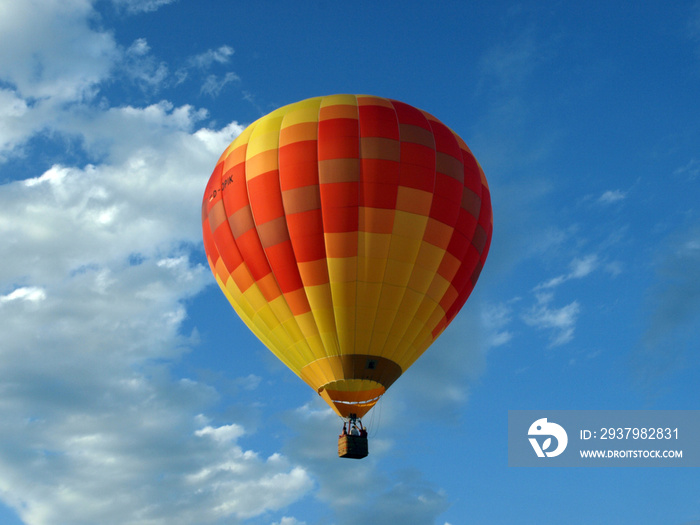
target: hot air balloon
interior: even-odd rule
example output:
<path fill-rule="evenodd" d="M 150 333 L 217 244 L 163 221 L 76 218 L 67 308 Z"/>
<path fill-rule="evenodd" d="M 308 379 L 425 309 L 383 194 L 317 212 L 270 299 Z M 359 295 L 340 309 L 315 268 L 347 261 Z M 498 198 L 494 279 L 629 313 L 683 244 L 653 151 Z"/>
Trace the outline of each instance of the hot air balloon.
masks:
<path fill-rule="evenodd" d="M 423 354 L 455 317 L 475 286 L 488 253 L 492 232 L 492 211 L 488 186 L 483 171 L 464 141 L 434 116 L 400 101 L 365 95 L 333 95 L 308 99 L 279 108 L 249 125 L 221 154 L 204 193 L 202 212 L 204 248 L 215 279 L 242 321 L 283 363 L 318 393 L 339 416 L 354 420 L 365 415 L 396 380 Z"/>

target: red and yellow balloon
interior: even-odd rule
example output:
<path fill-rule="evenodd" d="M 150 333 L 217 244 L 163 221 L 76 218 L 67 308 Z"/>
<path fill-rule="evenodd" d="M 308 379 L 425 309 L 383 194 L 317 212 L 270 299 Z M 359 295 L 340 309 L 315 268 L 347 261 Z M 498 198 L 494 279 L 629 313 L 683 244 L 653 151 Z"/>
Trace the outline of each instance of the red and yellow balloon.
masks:
<path fill-rule="evenodd" d="M 202 212 L 204 245 L 213 274 L 232 306 L 251 331 L 284 363 L 319 394 L 340 416 L 365 415 L 398 377 L 414 363 L 450 323 L 470 295 L 486 259 L 492 235 L 492 211 L 488 185 L 482 169 L 463 140 L 432 115 L 399 101 L 364 95 L 335 95 L 308 99 L 278 109 L 251 124 L 223 152 L 211 176 L 204 195 Z"/>

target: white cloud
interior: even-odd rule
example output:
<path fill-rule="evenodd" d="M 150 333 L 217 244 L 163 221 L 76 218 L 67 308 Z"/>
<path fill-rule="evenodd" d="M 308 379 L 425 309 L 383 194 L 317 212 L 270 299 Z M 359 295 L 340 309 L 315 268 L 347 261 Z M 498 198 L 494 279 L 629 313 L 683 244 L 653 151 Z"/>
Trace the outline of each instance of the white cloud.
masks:
<path fill-rule="evenodd" d="M 555 288 L 568 281 L 574 279 L 580 279 L 587 276 L 599 267 L 599 262 L 597 254 L 590 254 L 583 258 L 576 258 L 572 260 L 569 266 L 570 270 L 568 274 L 561 275 L 539 284 L 534 288 L 535 292 Z"/>
<path fill-rule="evenodd" d="M 626 193 L 620 190 L 607 190 L 599 197 L 598 202 L 605 204 L 609 204 L 617 202 L 626 199 Z"/>
<path fill-rule="evenodd" d="M 226 443 L 224 442 L 235 441 L 245 433 L 244 429 L 239 425 L 233 424 L 217 427 L 207 426 L 195 432 L 195 435 L 200 437 L 204 436 L 208 436 L 216 441 Z"/>
<path fill-rule="evenodd" d="M 144 82 L 160 83 L 159 63 L 151 61 L 148 43 L 139 39 L 122 52 L 110 32 L 93 29 L 91 2 L 77 0 L 36 2 L 4 2 L 0 26 L 0 69 L 4 84 L 0 92 L 0 155 L 17 154 L 19 146 L 43 130 L 75 137 L 95 162 L 80 167 L 57 164 L 42 173 L 28 173 L 25 179 L 0 185 L 0 298 L 2 343 L 0 353 L 0 494 L 26 524 L 191 524 L 243 518 L 282 508 L 305 495 L 313 487 L 309 473 L 278 453 L 265 458 L 237 443 L 246 430 L 239 423 L 203 424 L 201 416 L 217 401 L 217 393 L 207 385 L 170 375 L 169 365 L 197 344 L 196 334 L 181 333 L 187 315 L 184 302 L 212 282 L 207 268 L 193 261 L 188 246 L 200 245 L 200 194 L 218 155 L 242 128 L 234 122 L 220 130 L 197 128 L 207 112 L 165 101 L 145 107 L 112 107 L 91 103 L 97 90 L 127 55 Z M 163 2 L 129 4 L 131 10 L 155 7 Z M 247 377 L 240 384 L 253 387 L 256 377 Z"/>
<path fill-rule="evenodd" d="M 147 108 L 109 108 L 107 100 L 103 98 L 98 107 L 95 103 L 101 89 L 118 80 L 139 86 L 144 91 L 151 94 L 176 84 L 188 76 L 187 68 L 171 74 L 169 65 L 155 56 L 145 38 L 137 38 L 128 47 L 119 46 L 111 31 L 101 29 L 93 22 L 99 17 L 88 0 L 28 0 L 24 2 L 5 2 L 0 19 L 0 163 L 14 155 L 23 155 L 23 144 L 40 133 L 55 140 L 77 137 L 80 147 L 87 146 L 93 159 L 101 159 L 100 155 L 120 150 L 110 142 L 117 136 L 121 140 L 132 136 L 132 143 L 150 144 L 157 136 L 145 134 L 134 120 L 130 130 L 122 129 L 109 130 L 107 120 L 119 120 L 119 125 L 126 126 L 126 113 L 150 113 L 158 119 L 173 108 L 165 101 Z M 185 60 L 191 68 L 206 69 L 212 65 L 226 63 L 234 50 L 228 46 L 220 46 Z M 222 75 L 212 74 L 205 78 L 202 93 L 217 95 L 224 86 L 238 79 L 235 73 L 229 72 Z M 172 124 L 179 117 L 206 116 L 205 112 L 193 110 L 190 106 L 182 106 L 169 115 Z M 118 2 L 132 10 L 149 10 L 166 2 L 139 2 Z"/>
<path fill-rule="evenodd" d="M 575 326 L 580 310 L 580 305 L 578 301 L 574 301 L 566 306 L 560 308 L 556 308 L 549 306 L 553 298 L 551 294 L 540 294 L 538 297 L 538 303 L 523 313 L 523 319 L 525 323 L 538 329 L 551 331 L 550 340 L 550 346 L 558 346 L 569 342 L 573 337 Z"/>
<path fill-rule="evenodd" d="M 229 72 L 224 75 L 225 76 L 209 75 L 200 89 L 202 93 L 212 96 L 218 96 L 223 88 L 230 83 L 239 80 L 239 78 L 234 72 Z"/>
<path fill-rule="evenodd" d="M 262 378 L 253 374 L 249 374 L 248 376 L 238 378 L 232 382 L 234 385 L 244 390 L 252 391 L 257 389 L 261 382 Z"/>
<path fill-rule="evenodd" d="M 306 525 L 306 522 L 297 520 L 296 518 L 291 517 L 287 517 L 285 516 L 278 522 L 273 523 L 272 525 Z"/>
<path fill-rule="evenodd" d="M 612 277 L 616 277 L 622 274 L 624 270 L 624 266 L 622 262 L 618 261 L 613 261 L 605 264 L 605 271 L 611 275 Z"/>
<path fill-rule="evenodd" d="M 304 495 L 312 487 L 308 473 L 277 454 L 263 461 L 255 452 L 242 450 L 236 440 L 245 432 L 238 424 L 198 427 L 197 415 L 215 399 L 213 390 L 190 380 L 173 380 L 157 362 L 175 359 L 197 342 L 179 333 L 186 314 L 181 302 L 209 284 L 208 269 L 193 264 L 181 243 L 199 243 L 199 211 L 202 188 L 218 154 L 241 128 L 235 122 L 221 130 L 191 130 L 199 115 L 189 108 L 175 108 L 165 103 L 145 108 L 110 109 L 80 116 L 93 141 L 109 143 L 108 163 L 81 168 L 54 166 L 40 176 L 0 186 L 0 246 L 5 256 L 0 267 L 0 286 L 9 291 L 0 297 L 2 342 L 0 353 L 0 382 L 3 386 L 0 423 L 0 493 L 28 524 L 72 523 L 137 524 L 212 522 L 228 516 L 247 517 L 282 507 Z M 169 500 L 169 494 L 188 494 L 180 500 Z M 13 289 L 9 283 L 26 283 Z"/>
<path fill-rule="evenodd" d="M 25 121 L 24 118 L 29 109 L 27 104 L 23 99 L 19 98 L 14 91 L 6 89 L 0 89 L 0 162 L 4 161 L 7 155 L 2 152 L 10 151 L 17 145 L 24 141 L 28 132 L 32 128 L 31 124 Z"/>
<path fill-rule="evenodd" d="M 47 99 L 57 101 L 76 100 L 93 94 L 93 87 L 108 75 L 117 52 L 117 47 L 113 36 L 110 32 L 93 29 L 88 22 L 93 15 L 91 2 L 84 0 L 27 0 L 20 2 L 4 2 L 0 21 L 0 79 L 10 83 L 22 99 L 31 98 L 40 102 Z"/>
<path fill-rule="evenodd" d="M 66 103 L 92 101 L 100 83 L 109 77 L 120 52 L 111 32 L 95 29 L 91 23 L 94 16 L 91 3 L 86 0 L 29 0 L 21 2 L 3 2 L 0 20 L 0 124 L 0 161 L 22 153 L 21 146 L 37 132 L 49 132 L 59 126 L 67 110 Z"/>
<path fill-rule="evenodd" d="M 43 301 L 46 297 L 45 289 L 38 287 L 20 287 L 8 294 L 0 296 L 0 304 L 20 300 L 35 302 Z"/>
<path fill-rule="evenodd" d="M 236 424 L 203 427 L 197 415 L 217 398 L 213 389 L 188 379 L 174 380 L 158 362 L 176 358 L 196 342 L 179 333 L 184 314 L 179 301 L 203 288 L 204 269 L 182 261 L 147 259 L 136 265 L 115 265 L 101 270 L 88 268 L 54 281 L 38 307 L 23 300 L 42 295 L 37 289 L 22 288 L 5 296 L 0 323 L 4 341 L 0 353 L 0 382 L 3 386 L 0 423 L 0 493 L 28 524 L 74 523 L 139 524 L 212 522 L 227 516 L 249 516 L 284 506 L 305 494 L 312 485 L 306 472 L 278 456 L 264 460 L 236 444 L 244 429 Z M 179 500 L 169 500 L 171 494 L 179 494 Z"/>
<path fill-rule="evenodd" d="M 203 69 L 207 69 L 214 63 L 224 64 L 229 62 L 230 57 L 234 54 L 234 49 L 229 46 L 225 45 L 215 49 L 211 49 L 190 58 L 189 62 L 192 66 Z"/>
<path fill-rule="evenodd" d="M 151 50 L 145 38 L 139 38 L 132 43 L 123 53 L 121 65 L 129 78 L 143 89 L 150 89 L 156 91 L 164 84 L 169 74 L 169 70 L 165 62 L 157 60 L 150 52 Z"/>
<path fill-rule="evenodd" d="M 700 163 L 697 159 L 693 158 L 685 165 L 678 168 L 674 171 L 674 175 L 684 175 L 687 179 L 692 181 L 696 179 L 700 176 Z M 700 7 L 698 10 L 700 14 Z"/>
<path fill-rule="evenodd" d="M 175 73 L 175 79 L 176 85 L 185 81 L 189 76 L 192 69 L 202 72 L 208 71 L 213 65 L 220 65 L 228 63 L 235 50 L 229 46 L 223 45 L 218 48 L 206 50 L 205 52 L 194 55 L 188 58 L 185 66 L 178 69 Z M 228 72 L 222 77 L 212 74 L 207 77 L 203 85 L 200 89 L 200 93 L 204 93 L 212 95 L 217 94 L 228 83 L 239 80 L 239 76 L 232 72 Z"/>
<path fill-rule="evenodd" d="M 512 340 L 513 336 L 512 332 L 505 328 L 512 322 L 513 312 L 513 308 L 512 304 L 519 301 L 519 299 L 515 299 L 508 302 L 495 305 L 490 305 L 483 308 L 481 316 L 483 325 L 489 336 L 489 346 L 496 347 L 506 344 Z"/>
<path fill-rule="evenodd" d="M 593 272 L 598 266 L 598 257 L 594 253 L 581 259 L 577 258 L 572 261 L 570 265 L 571 271 L 570 278 L 575 279 L 583 278 Z"/>
<path fill-rule="evenodd" d="M 123 8 L 128 12 L 134 14 L 145 12 L 151 12 L 156 10 L 165 5 L 175 2 L 177 0 L 112 0 L 112 3 L 118 8 Z"/>
<path fill-rule="evenodd" d="M 101 137 L 112 145 L 109 156 L 115 162 L 96 166 L 88 165 L 83 169 L 55 166 L 39 177 L 5 185 L 0 192 L 0 229 L 6 249 L 12 248 L 13 257 L 6 260 L 0 269 L 0 279 L 11 279 L 14 274 L 46 280 L 54 279 L 87 264 L 112 264 L 134 253 L 152 255 L 183 242 L 199 242 L 199 202 L 206 179 L 221 149 L 212 150 L 228 143 L 240 127 L 233 124 L 218 132 L 203 130 L 193 133 L 186 131 L 199 117 L 186 107 L 170 111 L 162 105 L 141 109 L 123 108 L 98 115 L 84 127 L 94 141 Z"/>

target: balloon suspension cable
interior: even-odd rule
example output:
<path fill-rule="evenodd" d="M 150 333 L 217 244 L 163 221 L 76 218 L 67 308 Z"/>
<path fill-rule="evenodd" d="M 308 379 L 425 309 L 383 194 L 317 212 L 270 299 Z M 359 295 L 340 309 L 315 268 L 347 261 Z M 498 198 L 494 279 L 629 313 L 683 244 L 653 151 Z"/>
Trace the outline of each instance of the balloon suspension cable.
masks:
<path fill-rule="evenodd" d="M 348 434 L 350 434 L 353 427 L 361 431 L 363 431 L 365 428 L 360 417 L 358 417 L 356 413 L 352 413 L 345 417 L 340 418 L 344 421 L 343 427 Z"/>
<path fill-rule="evenodd" d="M 371 411 L 370 416 L 369 425 L 363 427 L 366 429 L 372 429 L 372 433 L 367 437 L 376 437 L 382 418 L 382 399 L 381 397 L 374 410 Z M 362 419 L 352 412 L 346 417 L 341 415 L 340 418 L 343 421 L 348 433 L 353 425 L 360 427 L 364 426 L 363 425 Z"/>
<path fill-rule="evenodd" d="M 379 400 L 377 404 L 375 405 L 375 409 L 371 411 L 371 415 L 368 428 L 372 429 L 372 433 L 370 437 L 374 437 L 377 435 L 378 431 L 381 421 L 383 395 Z M 375 422 L 375 417 L 376 419 L 376 425 Z"/>

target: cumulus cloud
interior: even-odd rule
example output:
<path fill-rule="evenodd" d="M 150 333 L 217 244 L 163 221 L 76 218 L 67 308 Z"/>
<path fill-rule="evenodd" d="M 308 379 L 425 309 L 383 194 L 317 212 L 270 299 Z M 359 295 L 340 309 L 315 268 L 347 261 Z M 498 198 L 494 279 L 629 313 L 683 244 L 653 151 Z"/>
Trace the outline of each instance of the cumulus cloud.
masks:
<path fill-rule="evenodd" d="M 197 202 L 212 161 L 241 127 L 234 124 L 216 133 L 204 129 L 189 134 L 186 130 L 197 118 L 189 111 L 169 110 L 161 105 L 144 109 L 122 108 L 96 116 L 85 129 L 94 129 L 91 140 L 102 135 L 112 146 L 108 156 L 114 163 L 78 168 L 55 166 L 40 176 L 4 186 L 0 195 L 0 231 L 7 246 L 12 246 L 13 257 L 5 261 L 0 271 L 0 279 L 16 275 L 51 280 L 88 264 L 105 265 L 134 253 L 151 255 L 186 240 L 198 240 L 199 213 Z"/>
<path fill-rule="evenodd" d="M 193 262 L 181 244 L 197 242 L 200 189 L 219 151 L 240 128 L 235 124 L 218 131 L 203 129 L 187 133 L 193 115 L 160 108 L 121 108 L 104 120 L 118 125 L 101 128 L 103 134 L 113 133 L 112 163 L 77 168 L 54 166 L 40 176 L 0 186 L 0 240 L 5 257 L 0 268 L 0 329 L 3 333 L 0 366 L 3 400 L 0 421 L 0 491 L 26 523 L 208 523 L 226 516 L 246 517 L 281 507 L 302 496 L 312 485 L 307 473 L 279 455 L 264 459 L 237 444 L 244 431 L 239 425 L 203 425 L 196 415 L 216 400 L 216 393 L 204 384 L 170 377 L 162 361 L 176 359 L 198 342 L 194 336 L 180 333 L 186 314 L 182 301 L 200 292 L 209 281 L 206 268 Z M 127 134 L 123 144 L 119 137 L 135 118 L 134 126 L 161 137 L 140 148 Z M 170 500 L 168 494 L 192 494 L 186 499 Z M 242 381 L 255 389 L 254 377 Z"/>
<path fill-rule="evenodd" d="M 247 430 L 238 423 L 217 424 L 203 416 L 219 399 L 216 391 L 204 383 L 171 375 L 171 365 L 198 344 L 197 332 L 183 333 L 187 301 L 212 283 L 207 269 L 196 259 L 191 246 L 200 244 L 199 215 L 201 192 L 218 155 L 242 128 L 235 121 L 220 130 L 203 127 L 206 111 L 163 101 L 146 106 L 110 107 L 108 102 L 95 103 L 101 85 L 129 61 L 132 77 L 157 85 L 165 74 L 143 38 L 122 49 L 110 32 L 95 28 L 91 3 L 83 0 L 28 2 L 4 3 L 0 26 L 0 158 L 16 155 L 23 144 L 45 131 L 74 137 L 91 163 L 59 163 L 39 172 L 15 173 L 11 182 L 0 185 L 0 330 L 3 334 L 0 355 L 0 494 L 26 524 L 191 524 L 243 519 L 281 508 L 304 496 L 314 485 L 308 472 L 277 452 L 266 457 L 240 444 Z M 149 10 L 165 2 L 120 2 L 130 10 Z M 256 389 L 260 380 L 251 375 L 240 379 L 241 388 Z"/>
<path fill-rule="evenodd" d="M 24 2 L 4 2 L 0 21 L 0 109 L 0 162 L 15 154 L 22 153 L 21 146 L 34 135 L 54 128 L 66 112 L 66 103 L 93 101 L 99 84 L 108 78 L 120 52 L 112 33 L 93 28 L 90 21 L 94 14 L 90 3 L 83 0 L 53 1 L 28 0 Z"/>
<path fill-rule="evenodd" d="M 224 86 L 238 79 L 236 73 L 230 72 L 220 75 L 206 71 L 212 66 L 224 64 L 234 52 L 229 46 L 221 46 L 181 60 L 188 66 L 173 73 L 171 67 L 156 56 L 145 38 L 138 38 L 125 47 L 117 43 L 112 32 L 101 28 L 93 22 L 98 16 L 88 0 L 28 0 L 24 2 L 9 2 L 3 6 L 3 15 L 0 19 L 0 162 L 24 153 L 23 145 L 40 134 L 51 139 L 76 138 L 80 148 L 84 142 L 101 147 L 88 153 L 97 154 L 96 159 L 111 148 L 109 141 L 117 132 L 105 136 L 107 120 L 118 113 L 129 109 L 110 108 L 106 98 L 99 99 L 105 88 L 119 83 L 121 89 L 136 86 L 146 93 L 153 94 L 182 82 L 192 69 L 201 70 L 197 78 L 204 76 L 202 94 L 217 95 Z M 118 2 L 132 10 L 148 10 L 166 2 L 139 2 Z M 150 109 L 169 105 L 164 101 Z M 136 130 L 135 137 L 143 139 L 144 135 Z M 130 108 L 137 113 L 141 108 Z"/>
<path fill-rule="evenodd" d="M 112 145 L 108 159 L 114 162 L 80 169 L 55 165 L 40 176 L 0 186 L 0 228 L 3 253 L 11 253 L 0 268 L 0 286 L 15 282 L 28 283 L 0 295 L 3 346 L 0 356 L 3 393 L 0 464 L 1 492 L 27 523 L 205 523 L 226 516 L 244 517 L 283 506 L 303 494 L 311 487 L 307 473 L 278 456 L 262 459 L 235 444 L 243 429 L 235 425 L 195 429 L 195 413 L 214 400 L 212 390 L 189 380 L 174 380 L 150 362 L 176 358 L 197 342 L 179 333 L 186 314 L 181 301 L 203 289 L 207 270 L 193 263 L 179 245 L 198 240 L 199 195 L 207 173 L 219 152 L 241 128 L 234 124 L 218 131 L 205 129 L 189 132 L 198 117 L 163 104 L 147 108 L 121 108 L 94 115 L 90 128 Z M 195 493 L 191 501 L 168 501 L 168 492 Z M 265 487 L 266 499 L 252 497 Z M 202 459 L 210 474 L 203 476 Z"/>
<path fill-rule="evenodd" d="M 88 22 L 94 14 L 90 3 L 84 0 L 48 1 L 29 0 L 21 2 L 4 2 L 3 15 L 0 20 L 0 79 L 12 85 L 18 95 L 24 99 L 29 98 L 38 103 L 47 100 L 63 101 L 80 99 L 92 95 L 94 86 L 108 76 L 118 50 L 113 36 L 110 32 L 93 29 Z"/>
<path fill-rule="evenodd" d="M 0 325 L 4 335 L 0 361 L 0 382 L 3 386 L 0 425 L 0 492 L 27 524 L 80 523 L 210 523 L 226 516 L 246 517 L 283 506 L 303 495 L 312 486 L 308 474 L 281 457 L 262 458 L 252 451 L 243 449 L 237 442 L 245 430 L 237 424 L 217 426 L 205 424 L 197 414 L 217 400 L 214 390 L 193 380 L 172 378 L 160 362 L 175 359 L 197 343 L 195 338 L 179 333 L 185 313 L 181 300 L 204 287 L 204 269 L 183 258 L 147 259 L 135 265 L 96 265 L 53 279 L 46 292 L 24 287 L 3 296 Z"/>
<path fill-rule="evenodd" d="M 29 110 L 28 104 L 22 99 L 13 90 L 5 89 L 0 89 L 0 162 L 6 160 L 8 152 L 12 150 L 19 144 L 24 141 L 33 127 L 31 122 L 27 122 L 24 118 Z"/>
<path fill-rule="evenodd" d="M 38 302 L 43 300 L 46 298 L 46 294 L 43 288 L 37 287 L 22 287 L 16 289 L 10 293 L 2 296 L 0 296 L 0 304 L 20 300 L 32 302 Z"/>
<path fill-rule="evenodd" d="M 207 436 L 216 441 L 224 443 L 226 442 L 233 441 L 240 437 L 244 434 L 244 429 L 239 425 L 233 424 L 217 427 L 207 426 L 195 432 L 198 437 Z"/>

